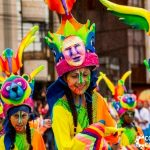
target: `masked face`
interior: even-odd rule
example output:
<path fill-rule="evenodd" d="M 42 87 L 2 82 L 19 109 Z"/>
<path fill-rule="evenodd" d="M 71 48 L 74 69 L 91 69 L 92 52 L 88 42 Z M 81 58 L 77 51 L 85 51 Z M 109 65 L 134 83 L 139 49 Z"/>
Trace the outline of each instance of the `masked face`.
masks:
<path fill-rule="evenodd" d="M 78 69 L 74 71 L 68 73 L 66 77 L 66 82 L 67 82 L 69 87 L 73 93 L 77 95 L 81 95 L 84 94 L 84 93 L 88 88 L 90 84 L 90 80 L 91 74 L 90 69 L 86 68 L 81 68 L 79 69 Z"/>
<path fill-rule="evenodd" d="M 25 127 L 27 123 L 29 118 L 29 114 L 23 111 L 18 111 L 18 112 L 12 115 L 11 114 L 10 120 L 13 127 L 15 128 L 16 132 L 21 133 L 25 132 Z"/>
<path fill-rule="evenodd" d="M 65 59 L 69 65 L 74 66 L 79 66 L 84 62 L 85 58 L 85 47 L 83 42 L 79 37 L 75 36 L 70 36 L 68 37 L 64 40 L 62 48 L 62 52 L 64 56 Z"/>

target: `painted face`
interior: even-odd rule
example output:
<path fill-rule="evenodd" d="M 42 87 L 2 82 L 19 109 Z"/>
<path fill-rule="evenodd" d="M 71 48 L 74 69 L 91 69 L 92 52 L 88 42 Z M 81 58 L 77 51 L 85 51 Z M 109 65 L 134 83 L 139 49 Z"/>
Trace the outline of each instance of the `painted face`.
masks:
<path fill-rule="evenodd" d="M 90 70 L 87 68 L 81 68 L 79 69 L 78 69 L 74 71 L 68 73 L 66 78 L 66 82 L 67 82 L 69 87 L 73 93 L 77 95 L 81 95 L 86 91 L 90 84 L 90 80 L 91 74 Z"/>
<path fill-rule="evenodd" d="M 62 52 L 64 56 L 65 59 L 69 65 L 74 66 L 79 66 L 84 62 L 85 58 L 85 47 L 83 42 L 79 37 L 75 36 L 70 36 L 68 37 L 64 40 L 62 48 Z"/>
<path fill-rule="evenodd" d="M 27 113 L 23 111 L 18 111 L 17 113 L 13 114 L 10 118 L 11 123 L 14 128 L 15 128 L 16 132 L 23 133 L 21 132 L 25 132 L 25 127 L 28 121 L 29 116 L 28 113 Z"/>
<path fill-rule="evenodd" d="M 129 124 L 133 122 L 134 116 L 134 111 L 127 111 L 127 113 L 126 111 L 124 115 L 123 115 L 125 123 Z"/>

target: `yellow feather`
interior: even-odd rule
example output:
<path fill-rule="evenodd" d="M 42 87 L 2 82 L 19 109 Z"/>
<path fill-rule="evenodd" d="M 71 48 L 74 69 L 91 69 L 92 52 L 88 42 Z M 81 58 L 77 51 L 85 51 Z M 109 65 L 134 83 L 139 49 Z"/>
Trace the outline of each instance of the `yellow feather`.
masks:
<path fill-rule="evenodd" d="M 35 27 L 32 27 L 28 33 L 26 35 L 19 46 L 18 50 L 19 64 L 21 67 L 22 65 L 22 55 L 25 48 L 35 40 L 35 36 L 34 36 L 37 31 L 38 31 L 39 27 L 37 26 L 33 26 Z"/>
<path fill-rule="evenodd" d="M 96 83 L 97 87 L 98 86 L 100 82 L 103 78 L 101 75 L 98 77 L 98 79 Z"/>
<path fill-rule="evenodd" d="M 115 134 L 116 132 L 120 135 L 125 129 L 123 128 L 109 127 L 105 127 L 105 136 L 107 136 L 111 134 Z"/>
<path fill-rule="evenodd" d="M 113 96 L 115 93 L 115 86 L 114 85 L 103 72 L 100 72 L 100 74 L 106 83 L 108 87 L 112 93 Z"/>
<path fill-rule="evenodd" d="M 40 66 L 33 71 L 30 75 L 30 80 L 31 80 L 40 72 L 44 69 L 44 66 L 42 65 Z"/>
<path fill-rule="evenodd" d="M 132 71 L 128 70 L 130 71 L 125 72 L 121 78 L 121 79 L 124 83 L 127 78 L 128 77 L 131 75 Z"/>

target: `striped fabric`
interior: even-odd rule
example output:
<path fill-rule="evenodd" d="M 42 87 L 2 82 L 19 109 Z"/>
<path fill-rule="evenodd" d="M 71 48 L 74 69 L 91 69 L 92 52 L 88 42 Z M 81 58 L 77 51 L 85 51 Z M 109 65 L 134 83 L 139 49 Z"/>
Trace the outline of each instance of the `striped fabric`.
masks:
<path fill-rule="evenodd" d="M 111 149 L 107 143 L 104 138 L 104 133 L 105 129 L 103 124 L 99 122 L 97 123 L 95 123 L 91 125 L 87 128 L 85 129 L 80 133 L 76 135 L 76 138 L 81 141 L 81 142 L 85 144 L 85 150 L 107 150 Z"/>
<path fill-rule="evenodd" d="M 138 150 L 138 148 L 134 145 L 128 145 L 130 146 L 123 147 L 120 149 L 125 150 Z"/>

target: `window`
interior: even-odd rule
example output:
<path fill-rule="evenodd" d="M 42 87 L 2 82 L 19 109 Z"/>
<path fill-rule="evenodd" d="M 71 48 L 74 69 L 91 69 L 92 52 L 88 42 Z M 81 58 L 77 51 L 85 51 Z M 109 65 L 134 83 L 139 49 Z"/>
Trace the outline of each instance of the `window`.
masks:
<path fill-rule="evenodd" d="M 48 12 L 48 8 L 45 14 L 45 21 L 37 21 L 35 20 L 35 16 L 33 16 L 33 20 L 32 21 L 32 16 L 27 17 L 26 20 L 22 20 L 25 18 L 22 18 L 22 11 L 21 2 L 22 4 L 23 0 L 17 0 L 17 7 L 18 23 L 18 44 L 20 44 L 22 40 L 25 36 L 29 30 L 29 29 L 35 25 L 38 25 L 39 27 L 39 32 L 36 33 L 36 38 L 34 42 L 28 46 L 28 47 L 25 52 L 38 52 L 42 51 L 45 46 L 44 38 L 47 33 L 49 28 L 49 24 L 48 19 L 49 17 Z M 41 2 L 42 0 L 38 2 L 42 3 Z M 32 2 L 32 0 L 29 1 Z M 37 1 L 36 2 L 37 4 Z"/>

